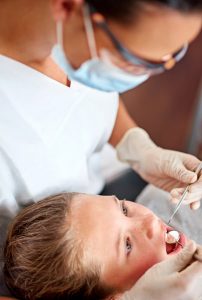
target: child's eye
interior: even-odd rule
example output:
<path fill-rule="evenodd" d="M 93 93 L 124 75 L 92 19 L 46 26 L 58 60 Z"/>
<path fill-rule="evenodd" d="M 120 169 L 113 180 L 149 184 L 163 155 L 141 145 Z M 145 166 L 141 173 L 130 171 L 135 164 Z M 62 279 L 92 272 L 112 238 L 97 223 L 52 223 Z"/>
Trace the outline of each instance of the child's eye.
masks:
<path fill-rule="evenodd" d="M 125 204 L 125 203 L 124 199 L 121 203 L 122 207 L 123 214 L 126 216 L 128 216 L 128 210 Z"/>
<path fill-rule="evenodd" d="M 127 255 L 131 253 L 130 252 L 132 251 L 132 246 L 131 242 L 129 238 L 127 238 L 126 241 L 126 253 Z"/>

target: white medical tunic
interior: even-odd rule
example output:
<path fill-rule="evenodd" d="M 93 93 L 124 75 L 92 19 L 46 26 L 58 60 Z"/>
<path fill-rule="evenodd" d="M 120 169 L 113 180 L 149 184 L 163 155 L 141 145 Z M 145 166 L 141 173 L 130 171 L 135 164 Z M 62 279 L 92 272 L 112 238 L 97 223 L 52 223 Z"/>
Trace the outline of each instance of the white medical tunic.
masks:
<path fill-rule="evenodd" d="M 102 189 L 104 182 L 98 171 L 93 169 L 94 163 L 93 153 L 99 152 L 107 142 L 113 129 L 118 109 L 118 93 L 107 93 L 98 91 L 72 81 L 70 88 L 21 63 L 4 56 L 0 56 L 0 207 L 11 214 L 15 214 L 18 210 L 20 205 L 25 205 L 31 200 L 36 201 L 49 195 L 66 191 L 97 193 Z"/>

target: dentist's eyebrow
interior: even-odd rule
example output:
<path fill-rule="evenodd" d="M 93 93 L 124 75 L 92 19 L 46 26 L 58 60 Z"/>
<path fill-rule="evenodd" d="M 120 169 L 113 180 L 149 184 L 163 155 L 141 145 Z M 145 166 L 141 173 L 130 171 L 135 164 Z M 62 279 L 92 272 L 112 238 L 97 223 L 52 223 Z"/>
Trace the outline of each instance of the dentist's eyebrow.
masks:
<path fill-rule="evenodd" d="M 121 234 L 119 230 L 115 244 L 115 246 L 116 252 L 118 257 L 120 257 L 121 249 Z M 118 205 L 119 210 L 121 209 L 122 211 L 121 205 L 119 199 L 115 196 L 113 196 L 113 199 L 116 205 L 116 208 Z"/>

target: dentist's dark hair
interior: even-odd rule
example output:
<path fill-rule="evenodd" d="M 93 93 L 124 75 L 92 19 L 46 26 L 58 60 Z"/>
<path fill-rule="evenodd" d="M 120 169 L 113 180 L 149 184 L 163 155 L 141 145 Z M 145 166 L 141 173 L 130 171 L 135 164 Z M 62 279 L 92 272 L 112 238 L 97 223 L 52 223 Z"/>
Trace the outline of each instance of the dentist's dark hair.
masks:
<path fill-rule="evenodd" d="M 198 12 L 202 11 L 202 0 L 87 0 L 85 1 L 94 7 L 98 12 L 102 13 L 105 17 L 113 19 L 120 22 L 130 22 L 134 17 L 135 11 L 137 14 L 144 3 L 159 5 L 177 10 L 183 12 L 187 13 L 192 12 Z"/>

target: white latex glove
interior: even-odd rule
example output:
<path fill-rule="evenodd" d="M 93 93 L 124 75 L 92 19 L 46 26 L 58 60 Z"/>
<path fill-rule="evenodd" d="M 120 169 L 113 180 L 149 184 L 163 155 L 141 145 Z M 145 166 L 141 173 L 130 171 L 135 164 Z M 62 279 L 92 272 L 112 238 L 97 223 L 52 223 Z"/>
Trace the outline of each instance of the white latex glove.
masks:
<path fill-rule="evenodd" d="M 202 264 L 202 247 L 200 244 L 199 246 L 198 244 L 197 249 L 194 255 L 194 259 L 195 259 L 201 262 Z"/>
<path fill-rule="evenodd" d="M 196 244 L 194 242 L 190 242 L 181 252 L 176 255 L 174 255 L 165 261 L 158 264 L 149 269 L 137 282 L 131 290 L 124 294 L 121 300 L 171 300 L 169 299 L 178 300 L 202 300 L 202 263 L 198 261 L 194 261 L 193 256 L 195 252 L 196 248 Z M 202 261 L 202 254 L 201 249 L 198 254 Z"/>
<path fill-rule="evenodd" d="M 183 204 L 190 204 L 190 207 L 193 209 L 198 209 L 200 206 L 200 202 L 202 199 L 202 176 L 201 174 L 198 180 L 198 181 L 192 184 L 189 189 L 189 193 L 186 196 L 183 202 Z M 182 188 L 176 188 L 172 190 L 170 194 L 171 194 L 172 202 L 174 203 L 178 203 L 184 191 L 184 187 Z"/>
<path fill-rule="evenodd" d="M 140 176 L 148 182 L 158 187 L 170 192 L 174 188 L 181 187 L 185 184 L 189 184 L 195 182 L 197 179 L 197 175 L 193 172 L 196 168 L 200 162 L 197 158 L 192 155 L 170 150 L 168 150 L 158 147 L 150 138 L 146 131 L 138 127 L 136 127 L 129 130 L 128 131 L 116 147 L 118 159 L 124 162 L 128 162 L 135 171 L 140 174 Z M 202 186 L 201 188 L 201 196 L 202 194 Z"/>

